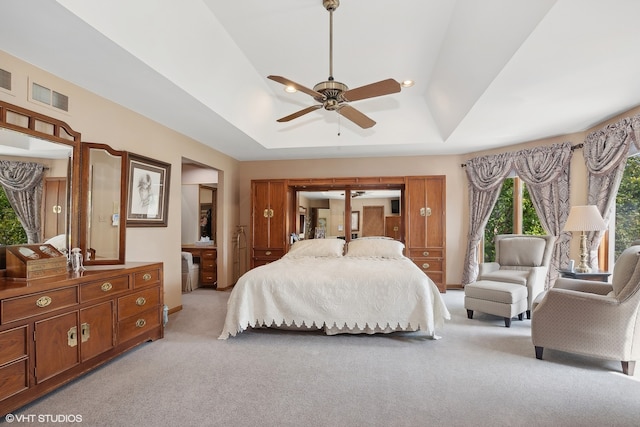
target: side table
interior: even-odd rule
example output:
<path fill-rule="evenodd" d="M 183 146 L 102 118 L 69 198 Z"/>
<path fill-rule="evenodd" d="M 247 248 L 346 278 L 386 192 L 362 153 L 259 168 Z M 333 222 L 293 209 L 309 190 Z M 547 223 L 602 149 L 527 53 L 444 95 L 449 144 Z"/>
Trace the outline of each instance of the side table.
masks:
<path fill-rule="evenodd" d="M 574 271 L 566 270 L 560 270 L 561 277 L 569 278 L 587 280 L 592 280 L 596 281 L 599 280 L 603 282 L 608 282 L 608 277 L 613 273 L 601 271 L 594 271 L 586 273 L 582 273 Z"/>

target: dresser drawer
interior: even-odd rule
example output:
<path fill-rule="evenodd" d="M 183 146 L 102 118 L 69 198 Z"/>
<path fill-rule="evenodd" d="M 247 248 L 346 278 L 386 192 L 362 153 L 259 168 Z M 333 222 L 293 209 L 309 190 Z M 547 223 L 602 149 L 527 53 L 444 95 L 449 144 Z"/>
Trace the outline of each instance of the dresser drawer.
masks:
<path fill-rule="evenodd" d="M 211 271 L 215 270 L 216 264 L 215 265 L 215 260 L 202 260 L 200 266 L 201 269 Z"/>
<path fill-rule="evenodd" d="M 216 255 L 217 255 L 215 250 L 206 250 L 202 251 L 201 256 L 202 262 L 209 261 L 214 262 L 217 257 Z"/>
<path fill-rule="evenodd" d="M 2 301 L 2 323 L 6 323 L 35 316 L 78 304 L 78 290 L 76 286 L 65 288 L 8 299 Z"/>
<path fill-rule="evenodd" d="M 421 270 L 425 272 L 434 271 L 442 271 L 443 263 L 441 259 L 411 259 Z"/>
<path fill-rule="evenodd" d="M 142 287 L 157 283 L 160 281 L 160 269 L 151 269 L 151 270 L 140 272 L 134 274 L 134 288 Z"/>
<path fill-rule="evenodd" d="M 444 289 L 443 278 L 443 272 L 439 271 L 432 271 L 434 272 L 425 271 L 425 273 L 437 286 L 440 290 Z"/>
<path fill-rule="evenodd" d="M 216 275 L 214 272 L 208 271 L 204 271 L 202 272 L 201 273 L 201 282 L 206 284 L 215 283 L 216 281 Z"/>
<path fill-rule="evenodd" d="M 85 284 L 80 286 L 80 301 L 85 302 L 111 295 L 123 292 L 129 289 L 129 276 L 120 276 L 122 277 L 117 277 Z"/>
<path fill-rule="evenodd" d="M 2 400 L 18 393 L 28 388 L 28 358 L 23 360 L 17 361 L 0 368 L 0 400 Z"/>
<path fill-rule="evenodd" d="M 279 249 L 254 249 L 253 253 L 255 258 L 276 259 L 282 257 L 284 254 L 284 249 L 277 248 Z"/>
<path fill-rule="evenodd" d="M 118 319 L 124 319 L 142 312 L 153 307 L 157 307 L 160 301 L 159 288 L 156 287 L 138 292 L 132 295 L 125 296 L 118 298 Z"/>
<path fill-rule="evenodd" d="M 27 327 L 23 326 L 0 333 L 0 366 L 17 360 L 27 356 Z M 0 386 L 2 383 L 0 380 Z"/>
<path fill-rule="evenodd" d="M 118 324 L 118 338 L 119 344 L 137 336 L 158 327 L 160 324 L 160 311 L 158 307 L 155 307 L 149 310 L 141 312 L 136 315 L 120 321 Z"/>
<path fill-rule="evenodd" d="M 409 250 L 408 258 L 443 258 L 444 254 L 442 248 L 413 248 Z"/>

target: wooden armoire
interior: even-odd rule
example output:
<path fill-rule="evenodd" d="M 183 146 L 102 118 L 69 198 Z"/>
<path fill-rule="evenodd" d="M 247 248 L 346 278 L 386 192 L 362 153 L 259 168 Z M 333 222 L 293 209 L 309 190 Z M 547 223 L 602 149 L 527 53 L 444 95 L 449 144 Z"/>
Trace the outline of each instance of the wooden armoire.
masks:
<path fill-rule="evenodd" d="M 433 280 L 441 292 L 446 292 L 446 198 L 445 176 L 413 176 L 406 179 L 405 197 L 406 201 L 406 241 L 405 241 L 407 256 Z"/>
<path fill-rule="evenodd" d="M 252 236 L 251 268 L 266 264 L 281 257 L 285 254 L 288 233 L 287 229 L 288 219 L 287 188 L 285 180 L 257 180 L 252 182 L 252 226 L 251 230 Z"/>

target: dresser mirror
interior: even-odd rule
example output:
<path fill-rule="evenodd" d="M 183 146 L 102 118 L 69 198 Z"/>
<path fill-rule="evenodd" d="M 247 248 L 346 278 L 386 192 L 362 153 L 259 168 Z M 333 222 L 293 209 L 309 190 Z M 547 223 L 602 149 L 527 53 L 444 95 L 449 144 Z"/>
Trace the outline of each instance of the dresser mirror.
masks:
<path fill-rule="evenodd" d="M 113 264 L 123 264 L 125 257 L 125 235 L 126 229 L 123 219 L 125 214 L 126 198 L 126 179 L 124 178 L 126 157 L 125 152 L 114 150 L 109 145 L 84 142 L 82 146 L 82 186 L 81 203 L 83 214 L 81 218 L 81 228 L 82 232 L 80 245 L 83 250 L 85 265 Z"/>
<path fill-rule="evenodd" d="M 1 214 L 2 234 L 0 238 L 0 245 L 48 243 L 65 253 L 72 247 L 78 245 L 78 219 L 75 215 L 79 205 L 78 196 L 80 177 L 79 171 L 80 157 L 80 134 L 74 131 L 65 123 L 47 116 L 0 101 L 0 172 L 5 180 L 2 189 L 5 204 L 4 208 L 10 211 L 8 215 Z M 10 226 L 18 229 L 10 233 Z M 27 179 L 32 179 L 32 183 L 27 183 Z"/>
<path fill-rule="evenodd" d="M 402 193 L 402 189 L 386 189 L 363 188 L 359 189 L 346 189 L 314 190 L 296 191 L 298 210 L 304 210 L 304 223 L 296 224 L 296 231 L 300 238 L 345 238 L 354 239 L 359 237 L 376 236 L 386 236 L 399 240 L 403 239 L 402 219 L 400 211 Z"/>

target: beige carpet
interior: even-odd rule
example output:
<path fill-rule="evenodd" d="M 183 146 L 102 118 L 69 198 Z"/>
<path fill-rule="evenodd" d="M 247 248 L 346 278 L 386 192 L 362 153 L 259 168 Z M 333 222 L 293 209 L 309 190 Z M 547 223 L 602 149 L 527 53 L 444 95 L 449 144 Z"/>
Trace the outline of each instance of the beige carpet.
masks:
<path fill-rule="evenodd" d="M 530 321 L 513 321 L 511 329 L 505 328 L 501 319 L 479 313 L 471 320 L 466 319 L 462 291 L 449 291 L 444 297 L 453 317 L 440 332 L 442 340 L 431 340 L 419 333 L 366 336 L 326 336 L 321 334 L 267 330 L 248 331 L 226 341 L 217 340 L 223 324 L 228 293 L 204 289 L 184 295 L 182 311 L 170 316 L 164 340 L 146 344 L 40 400 L 14 413 L 18 415 L 61 414 L 79 414 L 85 426 L 483 426 L 640 426 L 640 376 L 632 378 L 622 375 L 619 362 L 598 360 L 546 350 L 544 362 L 535 359 L 530 339 Z"/>

